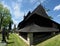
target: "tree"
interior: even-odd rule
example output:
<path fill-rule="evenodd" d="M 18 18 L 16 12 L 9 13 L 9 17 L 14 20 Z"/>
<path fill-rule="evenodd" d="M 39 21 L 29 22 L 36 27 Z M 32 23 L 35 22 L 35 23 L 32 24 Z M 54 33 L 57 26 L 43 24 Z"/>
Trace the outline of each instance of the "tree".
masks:
<path fill-rule="evenodd" d="M 2 36 L 2 40 L 5 40 L 3 39 L 7 40 L 5 38 L 3 38 L 3 37 L 5 33 L 6 32 L 7 39 L 10 39 L 9 38 L 9 31 L 11 30 L 11 26 L 13 22 L 11 18 L 11 14 L 8 8 L 3 6 L 0 2 L 0 29 L 3 27 L 8 28 L 6 27 L 10 27 L 8 29 L 10 30 L 5 31 L 3 29 Z M 4 34 L 3 33 L 4 31 Z"/>
<path fill-rule="evenodd" d="M 14 24 L 14 32 L 16 32 L 16 24 Z"/>
<path fill-rule="evenodd" d="M 47 16 L 50 18 L 48 19 L 53 19 L 53 17 L 51 16 Z"/>
<path fill-rule="evenodd" d="M 51 10 L 44 7 L 45 11 L 48 12 Z M 52 16 L 48 16 L 49 19 L 53 19 L 53 17 Z"/>
<path fill-rule="evenodd" d="M 0 4 L 0 30 L 1 28 L 2 22 L 2 18 L 3 6 L 4 5 Z"/>
<path fill-rule="evenodd" d="M 8 8 L 7 7 L 3 7 L 3 6 L 4 5 L 0 4 L 0 30 L 2 26 L 3 27 L 4 25 L 4 27 L 8 27 L 10 24 L 11 23 L 12 24 L 11 14 Z"/>

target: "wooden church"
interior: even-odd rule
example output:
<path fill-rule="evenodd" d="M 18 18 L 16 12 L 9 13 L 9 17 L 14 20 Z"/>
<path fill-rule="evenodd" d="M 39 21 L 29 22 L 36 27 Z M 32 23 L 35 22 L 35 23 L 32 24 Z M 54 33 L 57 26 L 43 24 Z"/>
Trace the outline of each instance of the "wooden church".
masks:
<path fill-rule="evenodd" d="M 56 22 L 50 19 L 42 5 L 41 4 L 37 6 L 37 7 L 31 14 L 30 10 L 26 16 L 25 15 L 23 21 L 20 22 L 18 26 L 19 30 L 19 32 L 20 36 L 22 36 L 25 40 L 26 38 L 26 42 L 27 40 L 30 46 L 34 44 L 34 42 L 38 42 L 38 41 L 42 42 L 40 41 L 45 39 L 43 38 L 47 38 L 54 34 L 57 34 L 55 33 L 59 32 L 60 28 L 60 24 L 59 24 Z"/>

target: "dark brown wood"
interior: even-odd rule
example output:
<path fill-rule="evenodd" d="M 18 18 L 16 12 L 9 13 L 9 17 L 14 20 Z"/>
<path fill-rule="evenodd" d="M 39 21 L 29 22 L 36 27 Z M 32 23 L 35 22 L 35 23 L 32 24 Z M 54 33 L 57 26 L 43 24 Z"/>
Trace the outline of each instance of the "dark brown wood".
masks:
<path fill-rule="evenodd" d="M 19 30 L 21 32 L 58 32 L 59 30 L 59 29 L 48 27 L 41 27 L 37 25 L 33 24 L 34 25 L 27 26 Z"/>
<path fill-rule="evenodd" d="M 56 22 L 50 19 L 49 18 L 45 10 L 42 5 L 39 5 L 32 13 L 30 12 L 26 15 L 28 16 L 25 16 L 23 21 L 19 23 L 18 28 L 21 29 L 26 28 L 24 27 L 29 26 L 35 24 L 39 26 L 39 28 L 45 27 L 42 29 L 47 28 L 43 31 L 47 30 L 48 32 L 50 31 L 47 29 L 52 28 L 49 30 L 53 31 L 59 31 L 60 29 L 60 24 L 59 24 Z M 41 31 L 37 31 L 35 32 L 39 32 Z M 53 28 L 54 28 L 54 29 L 53 30 Z M 59 30 L 57 30 L 57 29 L 58 29 Z M 27 32 L 27 31 L 26 30 L 26 32 Z"/>

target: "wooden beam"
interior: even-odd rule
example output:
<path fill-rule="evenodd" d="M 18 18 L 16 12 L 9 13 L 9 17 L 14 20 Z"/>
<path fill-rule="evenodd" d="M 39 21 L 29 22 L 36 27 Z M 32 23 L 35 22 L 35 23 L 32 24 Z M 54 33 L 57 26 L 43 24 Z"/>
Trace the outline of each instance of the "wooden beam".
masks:
<path fill-rule="evenodd" d="M 33 33 L 30 32 L 29 34 L 28 32 L 27 39 L 29 43 L 29 46 L 33 46 Z"/>

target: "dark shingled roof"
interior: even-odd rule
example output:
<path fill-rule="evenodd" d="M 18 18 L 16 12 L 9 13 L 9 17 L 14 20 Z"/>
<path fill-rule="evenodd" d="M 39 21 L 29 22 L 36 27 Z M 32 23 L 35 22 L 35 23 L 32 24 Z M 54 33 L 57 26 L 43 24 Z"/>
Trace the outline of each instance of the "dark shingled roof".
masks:
<path fill-rule="evenodd" d="M 32 12 L 34 14 L 35 13 L 39 15 L 44 17 L 49 18 L 45 10 L 41 4 L 39 5 L 38 5 L 36 9 Z"/>
<path fill-rule="evenodd" d="M 46 12 L 42 5 L 40 5 L 42 4 L 38 5 L 36 9 L 34 10 L 33 11 L 26 19 L 27 19 L 34 14 L 37 14 L 44 17 L 49 19 L 49 17 Z"/>

